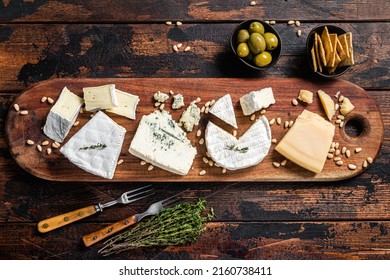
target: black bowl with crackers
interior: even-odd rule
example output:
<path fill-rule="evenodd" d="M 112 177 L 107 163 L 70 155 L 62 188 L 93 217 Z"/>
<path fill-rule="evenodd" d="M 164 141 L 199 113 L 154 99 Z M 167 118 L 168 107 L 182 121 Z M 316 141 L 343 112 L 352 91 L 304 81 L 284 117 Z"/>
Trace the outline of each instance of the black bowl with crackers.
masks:
<path fill-rule="evenodd" d="M 307 38 L 306 46 L 308 61 L 310 67 L 314 73 L 322 77 L 331 78 L 337 77 L 345 73 L 354 63 L 352 37 L 352 33 L 347 31 L 340 27 L 331 25 L 323 25 L 312 29 Z"/>

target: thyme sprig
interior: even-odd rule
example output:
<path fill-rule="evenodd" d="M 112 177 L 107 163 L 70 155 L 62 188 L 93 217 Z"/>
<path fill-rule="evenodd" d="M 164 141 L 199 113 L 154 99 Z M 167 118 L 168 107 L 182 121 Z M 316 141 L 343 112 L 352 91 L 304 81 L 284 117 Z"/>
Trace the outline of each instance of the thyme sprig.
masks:
<path fill-rule="evenodd" d="M 131 249 L 140 247 L 159 246 L 180 245 L 194 242 L 199 238 L 201 234 L 206 228 L 205 223 L 214 218 L 214 213 L 212 208 L 206 210 L 206 201 L 200 198 L 197 203 L 181 203 L 169 208 L 164 209 L 157 215 L 151 217 L 150 219 L 141 221 L 131 229 L 116 236 L 106 241 L 104 247 L 98 251 L 105 256 Z"/>
<path fill-rule="evenodd" d="M 106 144 L 98 143 L 97 144 L 89 146 L 80 147 L 79 150 L 81 150 L 96 149 L 101 150 L 107 147 L 107 145 Z"/>
<path fill-rule="evenodd" d="M 241 153 L 245 153 L 248 152 L 249 148 L 247 147 L 240 148 L 234 145 L 227 146 L 227 149 L 230 150 L 237 151 Z"/>

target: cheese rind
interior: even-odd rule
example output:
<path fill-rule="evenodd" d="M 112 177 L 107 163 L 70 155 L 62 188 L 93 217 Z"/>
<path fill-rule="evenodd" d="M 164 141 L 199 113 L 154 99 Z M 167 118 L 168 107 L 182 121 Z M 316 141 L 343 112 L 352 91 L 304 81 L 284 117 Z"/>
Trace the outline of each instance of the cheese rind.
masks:
<path fill-rule="evenodd" d="M 105 110 L 109 112 L 110 112 L 135 120 L 136 118 L 136 109 L 140 99 L 139 98 L 138 96 L 116 89 L 115 90 L 115 94 L 118 102 L 118 106 L 107 109 Z"/>
<path fill-rule="evenodd" d="M 115 92 L 115 84 L 109 84 L 105 85 L 93 87 L 87 87 L 83 88 L 84 98 L 85 103 L 87 111 L 94 111 L 112 108 L 118 106 L 118 101 Z"/>
<path fill-rule="evenodd" d="M 240 98 L 240 104 L 242 108 L 244 115 L 246 116 L 250 115 L 259 110 L 267 108 L 272 104 L 276 102 L 274 98 L 273 92 L 271 87 L 269 87 L 257 91 L 253 91 L 245 95 Z"/>
<path fill-rule="evenodd" d="M 68 134 L 76 119 L 79 113 L 80 109 L 83 104 L 83 99 L 70 91 L 65 87 L 64 87 L 58 99 L 48 114 L 43 130 L 44 134 L 51 139 L 60 143 L 62 143 Z"/>
<path fill-rule="evenodd" d="M 133 155 L 160 168 L 179 175 L 185 175 L 189 172 L 196 154 L 196 148 L 193 147 L 187 137 L 185 132 L 180 128 L 167 111 L 163 110 L 164 111 L 156 111 L 148 115 L 144 115 L 141 120 L 129 148 L 129 152 Z"/>
<path fill-rule="evenodd" d="M 112 179 L 116 168 L 118 159 L 125 136 L 126 130 L 101 111 L 100 111 L 91 119 L 65 144 L 61 147 L 60 152 L 74 164 L 80 168 L 95 175 L 108 179 Z M 104 146 L 104 148 L 98 148 L 100 147 Z"/>
<path fill-rule="evenodd" d="M 238 128 L 234 111 L 232 100 L 230 94 L 227 94 L 222 97 L 218 99 L 209 111 L 209 112 L 225 122 L 236 128 Z"/>
<path fill-rule="evenodd" d="M 322 170 L 326 161 L 328 152 L 334 137 L 335 130 L 335 126 L 317 114 L 313 113 L 305 109 L 297 118 L 292 126 L 277 145 L 274 149 L 288 159 L 304 168 L 315 173 L 320 173 Z"/>
<path fill-rule="evenodd" d="M 211 158 L 222 167 L 231 170 L 236 170 L 245 168 L 256 165 L 264 159 L 268 153 L 271 145 L 271 130 L 267 118 L 264 115 L 252 124 L 250 128 L 238 139 L 210 121 L 206 127 L 205 136 L 207 150 Z"/>

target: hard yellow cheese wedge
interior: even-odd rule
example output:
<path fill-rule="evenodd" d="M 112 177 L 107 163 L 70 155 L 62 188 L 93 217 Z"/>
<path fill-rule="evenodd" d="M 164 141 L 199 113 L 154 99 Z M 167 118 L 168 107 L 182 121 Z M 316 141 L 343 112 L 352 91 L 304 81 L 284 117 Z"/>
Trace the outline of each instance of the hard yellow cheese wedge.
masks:
<path fill-rule="evenodd" d="M 318 90 L 318 94 L 324 109 L 327 116 L 330 122 L 336 111 L 335 110 L 335 106 L 334 102 L 328 94 L 321 90 Z"/>
<path fill-rule="evenodd" d="M 327 121 L 319 115 L 306 110 L 304 110 L 297 118 L 294 124 L 274 149 L 291 161 L 310 171 L 317 173 L 321 172 L 326 161 L 328 152 L 334 137 L 335 129 L 334 125 Z"/>

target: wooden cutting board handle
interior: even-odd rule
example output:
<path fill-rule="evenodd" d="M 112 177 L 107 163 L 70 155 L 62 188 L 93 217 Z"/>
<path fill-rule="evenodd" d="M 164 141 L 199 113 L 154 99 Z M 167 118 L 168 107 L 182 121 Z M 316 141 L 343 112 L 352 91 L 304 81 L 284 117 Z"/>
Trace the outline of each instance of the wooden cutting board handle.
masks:
<path fill-rule="evenodd" d="M 86 247 L 88 247 L 102 240 L 107 237 L 112 235 L 136 223 L 137 223 L 137 219 L 135 215 L 134 215 L 120 221 L 110 225 L 102 229 L 89 234 L 82 237 L 84 243 Z"/>
<path fill-rule="evenodd" d="M 90 216 L 96 213 L 97 211 L 94 205 L 92 205 L 63 214 L 43 220 L 38 223 L 38 231 L 42 233 L 45 233 L 58 228 Z"/>

